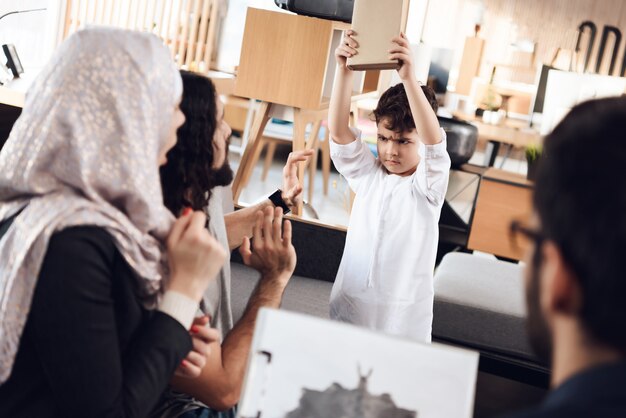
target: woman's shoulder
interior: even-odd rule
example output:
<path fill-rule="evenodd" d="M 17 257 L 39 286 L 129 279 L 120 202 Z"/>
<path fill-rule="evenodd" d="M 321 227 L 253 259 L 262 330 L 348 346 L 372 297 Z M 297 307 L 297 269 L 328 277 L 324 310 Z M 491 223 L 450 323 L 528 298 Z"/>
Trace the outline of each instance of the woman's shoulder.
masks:
<path fill-rule="evenodd" d="M 118 253 L 114 239 L 110 233 L 104 228 L 97 226 L 89 225 L 71 226 L 70 227 L 54 232 L 49 241 L 47 253 L 47 257 L 51 257 L 60 258 L 68 262 L 86 260 L 95 260 L 97 259 L 111 261 Z"/>

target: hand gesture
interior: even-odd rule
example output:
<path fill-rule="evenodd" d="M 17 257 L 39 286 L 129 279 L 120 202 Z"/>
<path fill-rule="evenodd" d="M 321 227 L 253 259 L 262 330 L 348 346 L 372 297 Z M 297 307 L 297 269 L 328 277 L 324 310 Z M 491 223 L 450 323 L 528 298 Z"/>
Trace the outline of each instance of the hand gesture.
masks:
<path fill-rule="evenodd" d="M 401 33 L 399 36 L 392 39 L 393 46 L 389 51 L 389 59 L 395 59 L 399 60 L 400 66 L 397 71 L 401 80 L 404 81 L 408 81 L 415 78 L 414 71 L 414 62 L 412 52 L 410 48 L 409 42 L 405 34 Z"/>
<path fill-rule="evenodd" d="M 194 319 L 193 325 L 191 326 L 190 333 L 192 338 L 193 348 L 177 368 L 174 374 L 177 376 L 187 378 L 195 378 L 199 376 L 203 368 L 207 364 L 207 359 L 210 354 L 210 343 L 219 342 L 220 337 L 219 330 L 207 327 L 209 320 L 208 316 L 202 316 Z"/>
<path fill-rule="evenodd" d="M 297 176 L 297 167 L 298 163 L 307 161 L 314 154 L 315 150 L 304 150 L 300 151 L 297 151 L 290 153 L 286 164 L 283 169 L 283 185 L 282 200 L 293 210 L 302 200 L 301 191 L 302 193 L 302 186 L 301 186 Z"/>
<path fill-rule="evenodd" d="M 205 228 L 206 216 L 201 212 L 192 212 L 187 208 L 183 214 L 173 225 L 166 242 L 170 272 L 170 279 L 168 288 L 186 295 L 195 300 L 200 301 L 205 290 L 210 280 L 214 279 L 226 260 L 226 251 L 221 245 Z"/>
<path fill-rule="evenodd" d="M 335 50 L 335 57 L 340 68 L 345 70 L 349 70 L 346 65 L 347 58 L 351 57 L 357 54 L 358 43 L 354 40 L 352 36 L 356 34 L 353 30 L 348 30 L 342 39 L 341 43 Z"/>
<path fill-rule="evenodd" d="M 286 284 L 295 268 L 296 262 L 296 252 L 291 242 L 292 230 L 290 221 L 286 220 L 283 227 L 283 212 L 281 207 L 275 208 L 267 207 L 262 211 L 258 211 L 256 223 L 254 229 L 254 247 L 251 251 L 250 239 L 246 236 L 240 250 L 244 263 L 260 272 L 263 276 L 281 279 Z"/>

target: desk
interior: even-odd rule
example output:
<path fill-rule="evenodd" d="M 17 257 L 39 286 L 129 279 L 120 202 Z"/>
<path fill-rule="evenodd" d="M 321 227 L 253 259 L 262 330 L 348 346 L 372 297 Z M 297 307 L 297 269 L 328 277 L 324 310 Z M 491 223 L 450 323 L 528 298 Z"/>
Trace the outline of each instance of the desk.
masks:
<path fill-rule="evenodd" d="M 509 225 L 512 220 L 528 221 L 532 212 L 532 199 L 533 183 L 527 180 L 524 176 L 493 168 L 489 168 L 484 174 L 480 182 L 476 206 L 471 225 L 468 243 L 468 249 L 486 252 L 511 259 L 520 260 L 529 244 L 524 242 L 517 248 L 512 246 L 509 237 Z"/>
<path fill-rule="evenodd" d="M 511 119 L 506 119 L 503 124 L 498 125 L 488 124 L 481 121 L 473 116 L 457 112 L 453 112 L 454 117 L 471 123 L 478 127 L 479 139 L 487 142 L 487 149 L 485 157 L 485 165 L 489 167 L 493 166 L 501 144 L 509 145 L 509 147 L 524 148 L 533 144 L 540 144 L 543 139 L 539 132 L 531 128 L 526 127 L 524 123 L 512 121 Z"/>
<path fill-rule="evenodd" d="M 26 92 L 40 71 L 38 68 L 21 74 L 20 78 L 15 78 L 0 86 L 0 103 L 5 105 L 22 108 L 24 104 Z"/>

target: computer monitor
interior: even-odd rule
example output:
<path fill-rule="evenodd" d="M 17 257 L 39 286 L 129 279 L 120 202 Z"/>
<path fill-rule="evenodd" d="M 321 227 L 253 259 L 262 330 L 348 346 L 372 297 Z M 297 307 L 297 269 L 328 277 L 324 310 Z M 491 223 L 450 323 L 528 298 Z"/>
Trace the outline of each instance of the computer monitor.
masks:
<path fill-rule="evenodd" d="M 534 101 L 532 109 L 532 113 L 542 113 L 543 111 L 545 97 L 546 87 L 548 79 L 548 74 L 550 70 L 555 70 L 557 68 L 546 65 L 542 65 L 539 71 L 539 75 L 538 79 L 537 88 L 534 98 Z"/>
<path fill-rule="evenodd" d="M 548 74 L 544 98 L 541 131 L 542 135 L 548 134 L 576 104 L 591 99 L 623 95 L 626 91 L 626 78 L 594 74 L 581 74 L 573 72 L 556 70 L 548 70 Z"/>
<path fill-rule="evenodd" d="M 435 85 L 434 89 L 436 93 L 445 93 L 446 91 L 453 60 L 454 50 L 446 48 L 432 48 L 431 51 L 430 62 L 430 66 L 428 74 L 429 77 L 435 77 Z"/>
<path fill-rule="evenodd" d="M 24 71 L 20 60 L 14 45 L 12 44 L 4 44 L 2 47 L 5 55 L 7 58 L 7 66 L 11 71 L 16 78 L 20 76 Z"/>

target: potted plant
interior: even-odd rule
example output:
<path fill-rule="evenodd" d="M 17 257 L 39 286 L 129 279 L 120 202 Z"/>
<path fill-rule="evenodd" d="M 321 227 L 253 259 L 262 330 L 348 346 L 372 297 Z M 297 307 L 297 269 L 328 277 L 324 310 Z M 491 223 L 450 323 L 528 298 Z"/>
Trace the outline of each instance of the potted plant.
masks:
<path fill-rule="evenodd" d="M 537 166 L 542 153 L 542 148 L 540 144 L 529 144 L 525 149 L 525 154 L 527 162 L 527 180 L 534 180 L 535 178 Z"/>
<path fill-rule="evenodd" d="M 496 68 L 495 65 L 492 70 L 487 89 L 483 98 L 482 102 L 483 112 L 482 114 L 483 122 L 493 124 L 497 124 L 499 121 L 499 116 L 498 111 L 500 106 L 498 100 L 500 97 L 495 91 L 494 84 L 494 80 Z"/>

